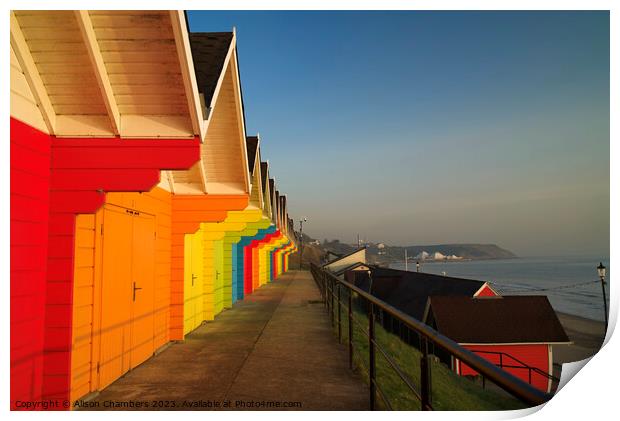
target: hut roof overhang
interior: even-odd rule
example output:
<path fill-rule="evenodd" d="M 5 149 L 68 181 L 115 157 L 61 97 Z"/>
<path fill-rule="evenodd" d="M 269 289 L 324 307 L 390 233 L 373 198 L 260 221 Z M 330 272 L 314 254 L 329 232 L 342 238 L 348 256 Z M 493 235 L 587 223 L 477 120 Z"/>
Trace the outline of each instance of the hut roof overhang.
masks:
<path fill-rule="evenodd" d="M 250 194 L 252 181 L 249 166 L 249 155 L 246 143 L 245 121 L 236 47 L 236 32 L 197 33 L 188 34 L 194 72 L 197 85 L 201 114 L 203 118 L 205 130 L 204 140 L 201 146 L 201 161 L 188 171 L 168 173 L 165 182 L 175 194 L 195 195 L 200 194 Z"/>
<path fill-rule="evenodd" d="M 426 322 L 432 320 L 439 332 L 462 344 L 526 344 L 543 343 L 564 344 L 571 343 L 555 312 L 551 306 L 546 296 L 533 295 L 526 296 L 467 297 L 463 296 L 439 296 L 429 297 L 428 304 L 429 311 L 426 316 Z"/>
<path fill-rule="evenodd" d="M 12 11 L 10 15 L 10 36 L 12 56 L 19 64 L 41 115 L 31 118 L 43 120 L 45 133 L 61 137 L 179 138 L 204 138 L 206 131 L 190 50 L 189 37 L 183 11 Z M 20 103 L 12 104 L 12 113 L 28 121 L 28 115 L 19 112 Z"/>

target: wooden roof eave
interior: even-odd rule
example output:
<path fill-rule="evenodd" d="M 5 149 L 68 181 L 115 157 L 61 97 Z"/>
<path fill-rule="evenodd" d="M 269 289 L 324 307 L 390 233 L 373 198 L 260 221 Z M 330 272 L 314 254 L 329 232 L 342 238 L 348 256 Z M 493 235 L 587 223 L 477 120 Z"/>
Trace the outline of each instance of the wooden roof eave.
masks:
<path fill-rule="evenodd" d="M 232 73 L 233 77 L 233 82 L 235 86 L 235 100 L 237 105 L 236 109 L 238 114 L 237 119 L 239 125 L 241 148 L 243 159 L 243 168 L 248 168 L 248 162 L 247 149 L 245 148 L 246 138 L 246 134 L 245 121 L 241 91 L 240 74 L 238 65 L 236 45 L 236 32 L 233 27 L 233 37 L 231 43 L 234 47 L 234 54 L 231 58 L 234 68 Z M 245 176 L 244 182 L 246 190 L 249 194 L 250 182 L 249 172 L 244 172 Z"/>
<path fill-rule="evenodd" d="M 263 192 L 262 180 L 261 167 L 260 144 L 260 136 L 258 136 L 258 143 L 256 151 L 253 174 L 256 174 L 252 177 L 257 180 L 257 185 L 251 188 L 258 188 L 258 207 L 261 211 L 264 209 Z"/>
<path fill-rule="evenodd" d="M 193 129 L 195 134 L 198 135 L 203 144 L 206 136 L 206 122 L 203 114 L 192 56 L 188 30 L 183 10 L 172 10 L 169 13 L 182 75 L 186 95 Z"/>
<path fill-rule="evenodd" d="M 269 185 L 269 161 L 266 161 L 267 165 L 266 166 L 266 174 L 264 178 L 266 181 L 264 188 L 264 192 L 263 199 L 264 206 L 263 211 L 264 209 L 265 214 L 271 217 L 272 213 L 271 200 L 271 193 Z M 262 177 L 261 180 L 262 183 Z"/>
<path fill-rule="evenodd" d="M 23 34 L 14 12 L 10 11 L 10 42 L 22 70 L 36 102 L 46 126 L 49 134 L 56 135 L 56 114 L 45 87 L 30 51 L 30 49 Z"/>
<path fill-rule="evenodd" d="M 229 48 L 225 57 L 221 72 L 219 76 L 211 99 L 206 111 L 207 115 L 204 127 L 205 138 L 214 113 L 214 110 L 217 104 L 217 100 L 224 81 L 225 77 L 230 65 L 233 65 L 232 73 L 234 86 L 237 115 L 237 120 L 239 125 L 239 129 L 242 155 L 242 164 L 244 169 L 248 169 L 248 160 L 247 149 L 245 144 L 246 140 L 245 122 L 242 107 L 240 80 L 236 56 L 236 31 L 233 27 L 233 33 Z M 244 182 L 243 182 L 245 191 L 249 194 L 250 192 L 251 181 L 249 171 L 245 171 Z M 206 173 L 204 179 L 208 179 Z"/>
<path fill-rule="evenodd" d="M 105 109 L 103 114 L 77 113 L 57 113 L 47 88 L 40 75 L 38 66 L 30 52 L 29 41 L 24 37 L 17 12 L 10 11 L 11 45 L 39 109 L 48 133 L 60 137 L 104 137 L 139 138 L 193 138 L 197 136 L 204 141 L 206 129 L 194 73 L 187 29 L 182 11 L 162 12 L 169 13 L 171 30 L 175 41 L 185 95 L 188 102 L 188 114 L 180 116 L 176 114 L 122 113 L 115 94 L 116 87 L 111 83 L 104 58 L 92 19 L 92 11 L 65 11 L 74 15 L 77 29 L 87 56 L 100 96 L 100 103 Z M 188 124 L 182 123 L 182 119 L 187 119 Z M 44 11 L 40 11 L 44 20 Z"/>

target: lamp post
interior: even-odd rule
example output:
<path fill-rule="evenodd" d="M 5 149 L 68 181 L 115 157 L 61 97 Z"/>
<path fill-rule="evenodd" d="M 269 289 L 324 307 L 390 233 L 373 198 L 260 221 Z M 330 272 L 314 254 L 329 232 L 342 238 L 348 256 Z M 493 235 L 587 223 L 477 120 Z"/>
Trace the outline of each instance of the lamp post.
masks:
<path fill-rule="evenodd" d="M 598 267 L 597 268 L 598 275 L 601 281 L 602 292 L 603 296 L 604 307 L 605 321 L 605 330 L 607 330 L 608 324 L 608 314 L 606 298 L 605 284 L 606 268 L 602 263 L 603 262 L 600 262 Z"/>
<path fill-rule="evenodd" d="M 299 270 L 303 269 L 302 268 L 303 248 L 303 223 L 308 221 L 306 217 L 305 217 L 299 220 L 300 227 L 300 253 Z"/>

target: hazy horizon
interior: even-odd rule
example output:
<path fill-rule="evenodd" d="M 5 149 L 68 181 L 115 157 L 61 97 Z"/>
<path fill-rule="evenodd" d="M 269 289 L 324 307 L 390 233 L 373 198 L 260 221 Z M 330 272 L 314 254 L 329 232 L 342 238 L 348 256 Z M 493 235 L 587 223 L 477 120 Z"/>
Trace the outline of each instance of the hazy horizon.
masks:
<path fill-rule="evenodd" d="M 588 254 L 609 256 L 610 179 L 609 170 L 609 12 L 529 12 L 202 12 L 188 12 L 191 31 L 227 31 L 236 26 L 247 134 L 260 133 L 263 157 L 269 161 L 280 190 L 288 195 L 289 211 L 298 230 L 300 217 L 308 217 L 304 231 L 316 238 L 354 242 L 357 234 L 370 241 L 396 245 L 456 243 L 494 243 L 521 256 Z"/>

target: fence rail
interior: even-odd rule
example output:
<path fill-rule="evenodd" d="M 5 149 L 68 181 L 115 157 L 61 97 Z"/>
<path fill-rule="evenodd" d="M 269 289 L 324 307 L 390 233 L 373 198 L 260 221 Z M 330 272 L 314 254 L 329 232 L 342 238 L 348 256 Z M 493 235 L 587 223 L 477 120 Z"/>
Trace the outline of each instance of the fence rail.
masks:
<path fill-rule="evenodd" d="M 444 350 L 452 358 L 457 359 L 480 374 L 484 382 L 490 381 L 526 406 L 536 406 L 546 402 L 553 396 L 536 388 L 462 346 L 418 320 L 413 318 L 354 285 L 341 279 L 313 264 L 310 270 L 321 293 L 322 299 L 330 315 L 330 322 L 336 330 L 340 342 L 343 334 L 343 305 L 346 309 L 349 363 L 350 369 L 354 367 L 354 359 L 355 349 L 353 337 L 356 328 L 363 333 L 368 347 L 368 360 L 362 363 L 368 375 L 370 408 L 374 410 L 377 406 L 377 396 L 379 396 L 387 409 L 392 409 L 391 396 L 382 389 L 377 379 L 377 354 L 379 354 L 420 404 L 421 410 L 434 410 L 431 373 L 431 348 Z M 420 354 L 419 365 L 419 387 L 412 379 L 389 351 L 378 342 L 375 328 L 377 311 L 388 314 L 417 335 Z M 368 324 L 366 328 L 355 318 L 354 297 L 365 304 L 365 316 Z"/>

